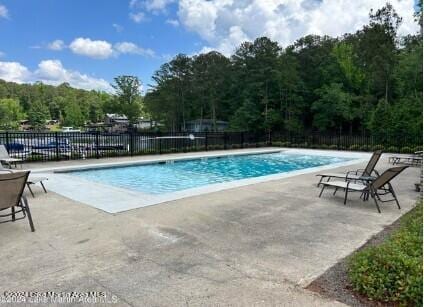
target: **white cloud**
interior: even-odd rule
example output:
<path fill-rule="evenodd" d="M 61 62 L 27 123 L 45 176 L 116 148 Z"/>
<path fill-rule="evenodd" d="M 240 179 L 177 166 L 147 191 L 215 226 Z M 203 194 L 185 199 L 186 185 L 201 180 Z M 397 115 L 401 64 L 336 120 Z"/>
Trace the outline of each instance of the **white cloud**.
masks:
<path fill-rule="evenodd" d="M 200 37 L 206 41 L 208 50 L 216 49 L 226 54 L 230 53 L 241 43 L 246 40 L 252 40 L 260 36 L 267 36 L 285 46 L 289 45 L 302 36 L 310 34 L 337 36 L 358 30 L 370 20 L 368 16 L 370 9 L 377 9 L 383 7 L 388 0 L 340 0 L 336 1 L 332 0 L 243 0 L 239 1 L 229 0 L 180 0 L 178 14 L 180 23 L 189 30 L 198 33 Z M 403 23 L 400 29 L 400 34 L 414 33 L 419 29 L 413 19 L 414 7 L 414 0 L 396 0 L 391 3 L 403 19 Z"/>
<path fill-rule="evenodd" d="M 66 47 L 63 41 L 61 40 L 55 40 L 49 43 L 48 42 L 47 48 L 51 50 L 58 51 L 59 51 L 65 48 Z"/>
<path fill-rule="evenodd" d="M 146 56 L 150 57 L 154 57 L 155 56 L 155 52 L 151 49 L 147 49 L 140 47 L 137 45 L 131 42 L 119 42 L 114 45 L 115 50 L 120 53 L 123 54 L 134 54 Z"/>
<path fill-rule="evenodd" d="M 147 19 L 144 13 L 143 12 L 139 12 L 137 13 L 130 13 L 129 15 L 130 19 L 137 23 L 141 23 L 142 21 L 146 21 Z"/>
<path fill-rule="evenodd" d="M 31 72 L 28 68 L 17 62 L 0 62 L 0 79 L 12 82 L 21 83 L 32 83 L 38 81 L 48 84 L 54 85 L 58 85 L 64 82 L 68 82 L 72 86 L 78 88 L 90 90 L 95 89 L 93 90 L 113 91 L 110 85 L 106 80 L 92 77 L 82 73 L 64 68 L 62 64 L 59 60 L 43 60 L 38 65 L 38 67 L 35 71 Z"/>
<path fill-rule="evenodd" d="M 24 66 L 17 62 L 0 62 L 0 79 L 2 79 L 8 81 L 19 83 L 23 83 L 28 81 L 29 79 L 31 74 L 29 70 Z"/>
<path fill-rule="evenodd" d="M 6 56 L 6 53 L 1 51 L 0 52 L 0 57 L 2 57 Z"/>
<path fill-rule="evenodd" d="M 7 18 L 5 19 L 9 18 L 9 14 L 8 10 L 6 6 L 0 4 L 0 18 Z"/>
<path fill-rule="evenodd" d="M 145 0 L 144 3 L 144 7 L 145 7 L 147 11 L 160 11 L 164 12 L 169 4 L 176 2 L 174 1 L 176 0 Z"/>
<path fill-rule="evenodd" d="M 166 23 L 171 25 L 175 27 L 178 27 L 179 25 L 179 21 L 175 19 L 168 19 L 167 18 Z"/>
<path fill-rule="evenodd" d="M 83 38 L 79 37 L 70 43 L 69 47 L 73 53 L 77 54 L 82 55 L 97 59 L 107 59 L 113 55 L 113 50 L 112 46 L 109 42 L 101 40 L 92 40 L 89 38 Z"/>
<path fill-rule="evenodd" d="M 119 33 L 123 31 L 124 27 L 118 24 L 114 23 L 115 24 L 112 24 L 113 27 L 116 31 L 117 32 Z"/>

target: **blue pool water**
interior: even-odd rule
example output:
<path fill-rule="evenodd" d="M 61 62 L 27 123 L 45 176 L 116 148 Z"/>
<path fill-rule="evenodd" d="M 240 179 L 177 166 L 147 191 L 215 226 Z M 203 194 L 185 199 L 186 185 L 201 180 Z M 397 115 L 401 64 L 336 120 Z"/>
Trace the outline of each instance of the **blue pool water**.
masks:
<path fill-rule="evenodd" d="M 218 183 L 282 173 L 348 161 L 353 159 L 338 157 L 277 153 L 263 154 L 234 156 L 183 161 L 175 161 L 174 163 L 142 165 L 74 171 L 69 174 L 97 182 L 152 194 L 162 194 Z"/>

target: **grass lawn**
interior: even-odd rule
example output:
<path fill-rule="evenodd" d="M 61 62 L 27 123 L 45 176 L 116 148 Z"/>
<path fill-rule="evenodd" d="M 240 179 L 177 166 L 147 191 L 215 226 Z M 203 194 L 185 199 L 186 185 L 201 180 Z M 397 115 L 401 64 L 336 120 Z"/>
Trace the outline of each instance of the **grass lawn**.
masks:
<path fill-rule="evenodd" d="M 348 276 L 354 290 L 367 297 L 371 300 L 391 302 L 409 306 L 422 306 L 423 284 L 423 268 L 422 261 L 423 253 L 422 249 L 423 237 L 423 205 L 420 201 L 415 208 L 401 218 L 400 227 L 382 243 L 378 245 L 365 248 L 356 253 L 349 259 L 348 268 Z"/>

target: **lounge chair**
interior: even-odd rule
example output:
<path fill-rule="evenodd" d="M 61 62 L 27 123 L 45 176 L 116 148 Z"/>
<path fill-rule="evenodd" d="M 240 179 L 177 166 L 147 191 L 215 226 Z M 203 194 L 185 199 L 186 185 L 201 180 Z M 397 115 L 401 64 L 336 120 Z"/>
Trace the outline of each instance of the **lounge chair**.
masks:
<path fill-rule="evenodd" d="M 357 180 L 363 177 L 369 177 L 374 178 L 379 175 L 375 168 L 376 165 L 380 158 L 382 154 L 382 150 L 376 150 L 372 155 L 365 169 L 359 169 L 355 171 L 349 171 L 345 173 L 329 173 L 319 174 L 315 175 L 321 177 L 317 185 L 318 187 L 326 177 L 328 183 L 331 178 L 335 178 L 349 180 Z"/>
<path fill-rule="evenodd" d="M 423 151 L 417 151 L 412 155 L 406 156 L 408 155 L 402 155 L 404 156 L 398 155 L 390 156 L 388 160 L 388 161 L 394 165 L 399 164 L 405 164 L 413 166 L 418 166 L 422 164 L 423 162 Z"/>
<path fill-rule="evenodd" d="M 11 222 L 18 220 L 23 219 L 27 217 L 30 225 L 31 231 L 35 231 L 27 199 L 23 194 L 24 189 L 30 172 L 28 171 L 18 171 L 20 172 L 0 173 L 0 212 L 6 210 L 11 209 L 11 213 L 5 214 L 0 215 L 1 218 L 8 217 L 12 218 L 8 220 L 0 220 L 0 223 Z M 21 213 L 23 215 L 20 217 L 16 217 L 16 215 Z"/>
<path fill-rule="evenodd" d="M 43 181 L 49 180 L 48 179 L 47 177 L 35 176 L 30 175 L 27 181 L 26 186 L 27 184 L 28 189 L 33 197 L 35 197 L 35 196 L 31 188 L 31 185 L 36 185 L 34 184 L 40 183 L 45 193 L 47 193 L 47 191 L 43 183 Z"/>
<path fill-rule="evenodd" d="M 399 209 L 401 209 L 397 198 L 393 188 L 390 182 L 393 178 L 400 174 L 404 170 L 410 166 L 400 166 L 398 167 L 389 168 L 374 180 L 360 183 L 352 181 L 340 181 L 322 182 L 323 187 L 319 195 L 320 198 L 326 187 L 331 187 L 335 188 L 333 195 L 337 192 L 338 189 L 342 189 L 345 191 L 344 204 L 346 205 L 347 200 L 348 192 L 362 192 L 363 199 L 366 200 L 371 196 L 374 200 L 376 206 L 379 213 L 381 213 L 378 203 L 378 201 L 382 202 L 395 201 Z M 381 196 L 388 195 L 386 194 L 391 194 L 393 198 L 392 199 L 382 200 Z"/>
<path fill-rule="evenodd" d="M 43 181 L 45 181 L 49 179 L 47 177 L 35 176 L 31 174 L 30 174 L 27 180 L 26 185 L 32 196 L 32 197 L 36 197 L 35 196 L 31 188 L 31 185 L 36 185 L 34 184 L 40 183 L 45 193 L 47 193 L 47 191 L 44 185 Z M 16 172 L 12 170 L 4 168 L 0 165 L 0 174 L 3 173 L 11 173 Z"/>
<path fill-rule="evenodd" d="M 22 165 L 23 160 L 18 158 L 14 158 L 10 157 L 8 152 L 5 146 L 4 145 L 0 145 L 0 164 L 3 163 L 9 166 L 10 169 L 13 163 L 15 165 L 15 169 L 17 167 L 17 163 L 19 163 Z"/>

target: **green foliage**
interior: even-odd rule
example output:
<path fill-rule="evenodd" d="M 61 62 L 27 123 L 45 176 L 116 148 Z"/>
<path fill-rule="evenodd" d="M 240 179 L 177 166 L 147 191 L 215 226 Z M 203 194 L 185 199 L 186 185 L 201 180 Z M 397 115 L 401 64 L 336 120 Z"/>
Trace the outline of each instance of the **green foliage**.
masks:
<path fill-rule="evenodd" d="M 50 119 L 50 114 L 47 106 L 44 104 L 39 100 L 38 100 L 33 103 L 32 103 L 30 108 L 28 112 L 28 118 L 30 123 L 33 127 L 36 130 L 40 130 L 44 128 L 45 126 L 46 120 Z"/>
<path fill-rule="evenodd" d="M 116 92 L 116 106 L 118 113 L 126 115 L 130 123 L 135 123 L 141 114 L 141 95 L 140 91 L 141 83 L 137 77 L 133 76 L 119 76 L 114 79 L 114 84 L 112 85 Z"/>
<path fill-rule="evenodd" d="M 386 152 L 397 153 L 399 151 L 398 147 L 394 146 L 390 146 L 385 149 Z"/>
<path fill-rule="evenodd" d="M 348 148 L 350 149 L 348 150 L 357 151 L 361 150 L 361 146 L 356 144 L 352 145 Z"/>
<path fill-rule="evenodd" d="M 355 290 L 373 300 L 377 300 L 391 302 L 396 302 L 402 305 L 407 305 L 422 306 L 422 300 L 423 294 L 422 289 L 423 285 L 422 246 L 423 240 L 422 203 L 419 203 L 416 208 L 402 218 L 400 228 L 387 240 L 380 245 L 367 248 L 360 251 L 353 255 L 349 262 L 349 278 Z"/>
<path fill-rule="evenodd" d="M 0 100 L 7 99 L 11 99 L 17 101 L 19 105 L 18 120 L 14 119 L 13 129 L 17 128 L 17 121 L 21 119 L 28 119 L 36 123 L 36 129 L 42 128 L 44 124 L 41 119 L 55 119 L 59 120 L 63 123 L 67 106 L 71 104 L 76 104 L 83 118 L 83 122 L 94 122 L 102 120 L 107 109 L 111 105 L 112 96 L 106 93 L 76 89 L 71 87 L 66 83 L 56 86 L 46 85 L 39 82 L 32 84 L 19 84 L 0 80 Z M 2 109 L 0 113 L 0 127 L 9 126 L 8 121 L 5 117 L 6 112 Z M 33 110 L 37 114 L 31 114 Z"/>
<path fill-rule="evenodd" d="M 24 116 L 22 109 L 17 99 L 10 99 L 0 99 L 0 129 L 5 130 L 16 129 L 18 126 L 18 121 L 22 119 Z"/>
<path fill-rule="evenodd" d="M 403 147 L 402 147 L 400 151 L 402 153 L 412 153 L 413 151 L 414 150 L 410 147 L 407 146 Z"/>
<path fill-rule="evenodd" d="M 384 150 L 385 148 L 385 146 L 380 144 L 378 144 L 373 146 L 372 145 L 372 149 L 373 151 L 380 150 Z"/>
<path fill-rule="evenodd" d="M 64 110 L 64 123 L 63 121 L 64 126 L 69 126 L 80 127 L 84 125 L 84 117 L 78 105 L 74 102 L 67 105 L 66 106 Z"/>

